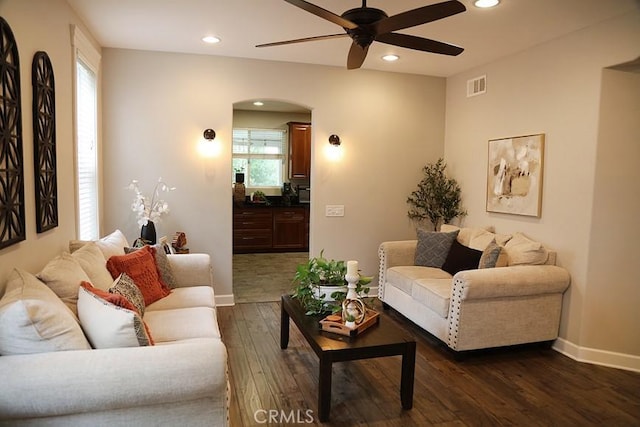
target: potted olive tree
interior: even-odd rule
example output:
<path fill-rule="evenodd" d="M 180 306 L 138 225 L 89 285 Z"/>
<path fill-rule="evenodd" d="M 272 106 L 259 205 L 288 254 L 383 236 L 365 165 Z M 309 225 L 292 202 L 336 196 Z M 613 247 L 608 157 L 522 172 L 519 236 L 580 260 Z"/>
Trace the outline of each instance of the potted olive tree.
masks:
<path fill-rule="evenodd" d="M 318 257 L 310 258 L 307 263 L 298 265 L 294 276 L 292 296 L 300 301 L 306 311 L 307 315 L 329 312 L 337 312 L 341 310 L 341 305 L 346 296 L 347 290 L 347 284 L 345 276 L 347 270 L 346 263 L 341 260 L 329 260 L 323 257 L 324 249 Z M 360 275 L 360 278 L 356 285 L 356 292 L 362 296 L 366 296 L 371 289 L 367 286 L 372 281 L 372 277 Z"/>
<path fill-rule="evenodd" d="M 423 167 L 424 176 L 418 184 L 417 190 L 413 191 L 408 198 L 407 202 L 410 206 L 408 213 L 409 218 L 419 223 L 429 219 L 434 231 L 438 231 L 442 223 L 448 223 L 454 218 L 466 215 L 466 211 L 461 207 L 461 190 L 456 180 L 452 178 L 447 177 L 445 170 L 447 165 L 441 157 L 435 164 L 428 164 Z"/>

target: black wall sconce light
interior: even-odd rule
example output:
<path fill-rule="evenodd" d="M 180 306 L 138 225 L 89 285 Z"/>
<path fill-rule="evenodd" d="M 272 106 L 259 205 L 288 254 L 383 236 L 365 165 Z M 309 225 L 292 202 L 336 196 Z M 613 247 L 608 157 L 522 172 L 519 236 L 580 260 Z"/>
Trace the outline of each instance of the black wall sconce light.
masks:
<path fill-rule="evenodd" d="M 331 134 L 329 138 L 329 143 L 334 146 L 339 146 L 341 145 L 341 141 L 339 136 L 334 134 Z"/>
<path fill-rule="evenodd" d="M 215 131 L 212 129 L 209 128 L 204 131 L 203 135 L 206 140 L 211 141 L 215 139 L 216 135 Z"/>

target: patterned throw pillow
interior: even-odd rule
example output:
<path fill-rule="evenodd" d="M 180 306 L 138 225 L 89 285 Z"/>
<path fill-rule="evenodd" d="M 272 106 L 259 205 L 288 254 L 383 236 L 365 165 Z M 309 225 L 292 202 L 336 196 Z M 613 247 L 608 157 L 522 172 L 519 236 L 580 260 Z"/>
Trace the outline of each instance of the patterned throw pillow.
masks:
<path fill-rule="evenodd" d="M 500 245 L 499 246 L 494 238 L 487 246 L 482 253 L 478 266 L 479 269 L 488 268 L 495 268 L 502 251 L 502 249 Z"/>
<path fill-rule="evenodd" d="M 477 269 L 482 253 L 483 252 L 463 245 L 456 240 L 454 240 L 451 246 L 450 250 L 444 263 L 442 269 L 453 275 L 460 271 Z"/>
<path fill-rule="evenodd" d="M 160 299 L 168 295 L 172 292 L 164 283 L 160 277 L 155 262 L 153 253 L 155 250 L 148 246 L 146 246 L 141 249 L 125 255 L 113 256 L 107 261 L 107 268 L 115 280 L 122 273 L 126 273 L 131 278 L 141 291 L 144 299 L 145 305 L 147 306 Z"/>
<path fill-rule="evenodd" d="M 418 266 L 432 267 L 441 268 L 445 261 L 452 245 L 460 230 L 449 232 L 434 232 L 421 229 L 417 229 L 417 243 L 414 264 Z"/>
<path fill-rule="evenodd" d="M 132 304 L 123 296 L 119 294 L 112 294 L 94 287 L 89 282 L 84 282 L 80 285 L 78 300 L 78 312 L 81 325 L 93 348 L 112 348 L 146 346 L 155 345 L 147 326 Z"/>
<path fill-rule="evenodd" d="M 124 297 L 131 303 L 140 316 L 144 316 L 145 306 L 143 295 L 132 279 L 125 273 L 122 273 L 108 290 L 109 293 L 122 295 Z"/>

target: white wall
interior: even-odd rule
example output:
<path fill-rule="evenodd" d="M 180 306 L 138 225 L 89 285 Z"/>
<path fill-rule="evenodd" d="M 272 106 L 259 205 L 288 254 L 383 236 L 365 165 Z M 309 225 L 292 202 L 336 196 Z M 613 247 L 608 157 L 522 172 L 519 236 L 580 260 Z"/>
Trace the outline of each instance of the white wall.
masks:
<path fill-rule="evenodd" d="M 131 239 L 140 232 L 129 209 L 132 195 L 123 189 L 135 177 L 150 190 L 159 175 L 178 189 L 166 196 L 172 211 L 158 227 L 160 235 L 185 230 L 191 251 L 211 253 L 213 259 L 215 288 L 222 303 L 232 301 L 232 243 L 231 188 L 228 177 L 231 173 L 231 138 L 233 103 L 254 98 L 283 100 L 309 107 L 312 111 L 312 194 L 310 253 L 316 256 L 323 248 L 328 258 L 359 260 L 364 274 L 377 274 L 377 247 L 384 240 L 414 237 L 413 228 L 406 218 L 406 197 L 419 181 L 422 165 L 443 155 L 445 79 L 421 76 L 286 63 L 191 55 L 109 49 L 103 52 L 104 75 L 105 215 L 107 228 L 121 227 Z M 223 147 L 220 157 L 205 161 L 197 154 L 196 145 L 206 127 L 214 128 Z M 332 163 L 325 155 L 329 134 L 341 135 L 343 157 Z M 326 204 L 345 204 L 345 217 L 329 219 L 323 215 Z"/>
<path fill-rule="evenodd" d="M 70 25 L 80 25 L 78 18 L 70 9 L 65 0 L 1 0 L 0 5 L 0 15 L 7 21 L 15 36 L 19 54 L 22 103 L 22 123 L 26 228 L 26 240 L 0 250 L 0 284 L 16 266 L 36 274 L 55 254 L 68 249 L 68 240 L 76 238 L 76 223 L 74 182 L 73 77 L 73 56 Z M 31 66 L 34 54 L 38 51 L 46 51 L 53 66 L 55 80 L 58 207 L 59 226 L 40 234 L 36 232 L 33 154 L 33 136 Z"/>
<path fill-rule="evenodd" d="M 601 177 L 596 175 L 596 165 L 600 166 L 598 155 L 598 132 L 602 68 L 637 58 L 640 38 L 640 11 L 620 18 L 604 22 L 504 59 L 447 79 L 445 158 L 463 190 L 463 199 L 468 210 L 467 225 L 494 224 L 498 232 L 522 231 L 558 251 L 558 264 L 568 268 L 572 277 L 572 283 L 564 299 L 560 336 L 576 349 L 597 343 L 602 351 L 623 352 L 636 356 L 640 355 L 637 324 L 616 323 L 620 335 L 633 342 L 633 346 L 610 346 L 610 342 L 595 338 L 584 330 L 594 323 L 585 319 L 600 317 L 588 308 L 599 305 L 596 299 L 599 292 L 590 293 L 592 271 L 589 270 L 589 250 L 603 234 L 593 234 L 595 181 Z M 542 215 L 538 218 L 490 213 L 485 212 L 487 140 L 497 138 L 531 134 L 546 133 Z M 466 99 L 466 80 L 483 74 L 487 74 L 487 94 Z M 638 228 L 632 224 L 610 224 L 612 228 L 623 227 L 631 241 L 638 241 Z M 608 270 L 610 292 L 618 293 L 619 272 Z M 639 362 L 633 356 L 626 361 Z M 638 134 L 631 138 L 637 144 Z"/>

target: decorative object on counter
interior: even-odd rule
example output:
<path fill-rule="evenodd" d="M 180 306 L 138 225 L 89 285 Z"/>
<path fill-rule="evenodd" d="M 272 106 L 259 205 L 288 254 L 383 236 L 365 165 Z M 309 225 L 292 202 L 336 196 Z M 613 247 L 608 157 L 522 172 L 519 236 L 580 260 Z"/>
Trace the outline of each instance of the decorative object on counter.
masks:
<path fill-rule="evenodd" d="M 157 182 L 152 195 L 150 199 L 142 194 L 139 188 L 137 180 L 133 179 L 127 188 L 135 192 L 135 198 L 131 206 L 131 208 L 136 215 L 138 223 L 141 227 L 141 238 L 150 244 L 156 244 L 156 239 L 155 222 L 160 221 L 161 217 L 169 212 L 168 202 L 160 198 L 160 192 L 167 192 L 175 190 L 175 187 L 169 187 L 160 177 Z"/>
<path fill-rule="evenodd" d="M 171 245 L 176 254 L 185 254 L 189 253 L 189 249 L 185 247 L 187 243 L 186 233 L 182 232 L 176 232 L 172 240 L 172 244 Z"/>
<path fill-rule="evenodd" d="M 235 179 L 233 197 L 234 202 L 240 204 L 245 202 L 246 196 L 246 188 L 244 183 L 245 179 L 244 168 L 235 168 Z"/>
<path fill-rule="evenodd" d="M 265 193 L 259 190 L 254 192 L 253 192 L 251 196 L 251 201 L 254 203 L 258 203 L 269 204 L 268 201 L 267 197 Z"/>
<path fill-rule="evenodd" d="M 290 206 L 292 202 L 296 195 L 295 191 L 294 191 L 290 182 L 286 182 L 283 184 L 282 193 L 282 204 L 286 206 Z"/>
<path fill-rule="evenodd" d="M 328 312 L 337 313 L 342 310 L 342 302 L 347 294 L 347 283 L 345 277 L 348 268 L 343 260 L 329 260 L 324 257 L 324 250 L 322 250 L 319 257 L 310 258 L 307 263 L 298 265 L 293 280 L 292 296 L 300 301 L 305 310 L 307 315 L 319 314 Z M 354 282 L 356 295 L 367 295 L 371 289 L 367 286 L 372 281 L 372 277 L 359 275 L 356 263 L 356 278 Z"/>
<path fill-rule="evenodd" d="M 458 217 L 465 216 L 466 212 L 461 205 L 461 190 L 455 179 L 447 177 L 445 172 L 446 164 L 441 157 L 435 164 L 428 164 L 423 167 L 424 178 L 418 183 L 418 189 L 412 192 L 407 199 L 407 203 L 411 206 L 408 212 L 408 217 L 419 224 L 426 220 L 430 220 L 433 231 L 438 231 L 442 223 L 449 223 L 453 218 Z"/>
<path fill-rule="evenodd" d="M 0 175 L 0 228 L 0 249 L 14 244 L 26 239 L 23 154 L 22 137 L 21 92 L 18 48 L 11 28 L 4 18 L 0 17 L 0 31 L 3 42 L 3 53 L 0 63 L 3 107 L 0 111 L 0 122 L 3 136 L 0 140 L 0 152 L 2 156 L 1 164 L 3 171 Z"/>
<path fill-rule="evenodd" d="M 56 165 L 56 139 L 55 86 L 53 67 L 47 53 L 43 51 L 37 51 L 32 62 L 32 78 L 33 96 L 32 103 L 33 123 L 36 208 L 36 224 L 37 232 L 41 233 L 54 228 L 58 226 L 57 170 Z"/>

